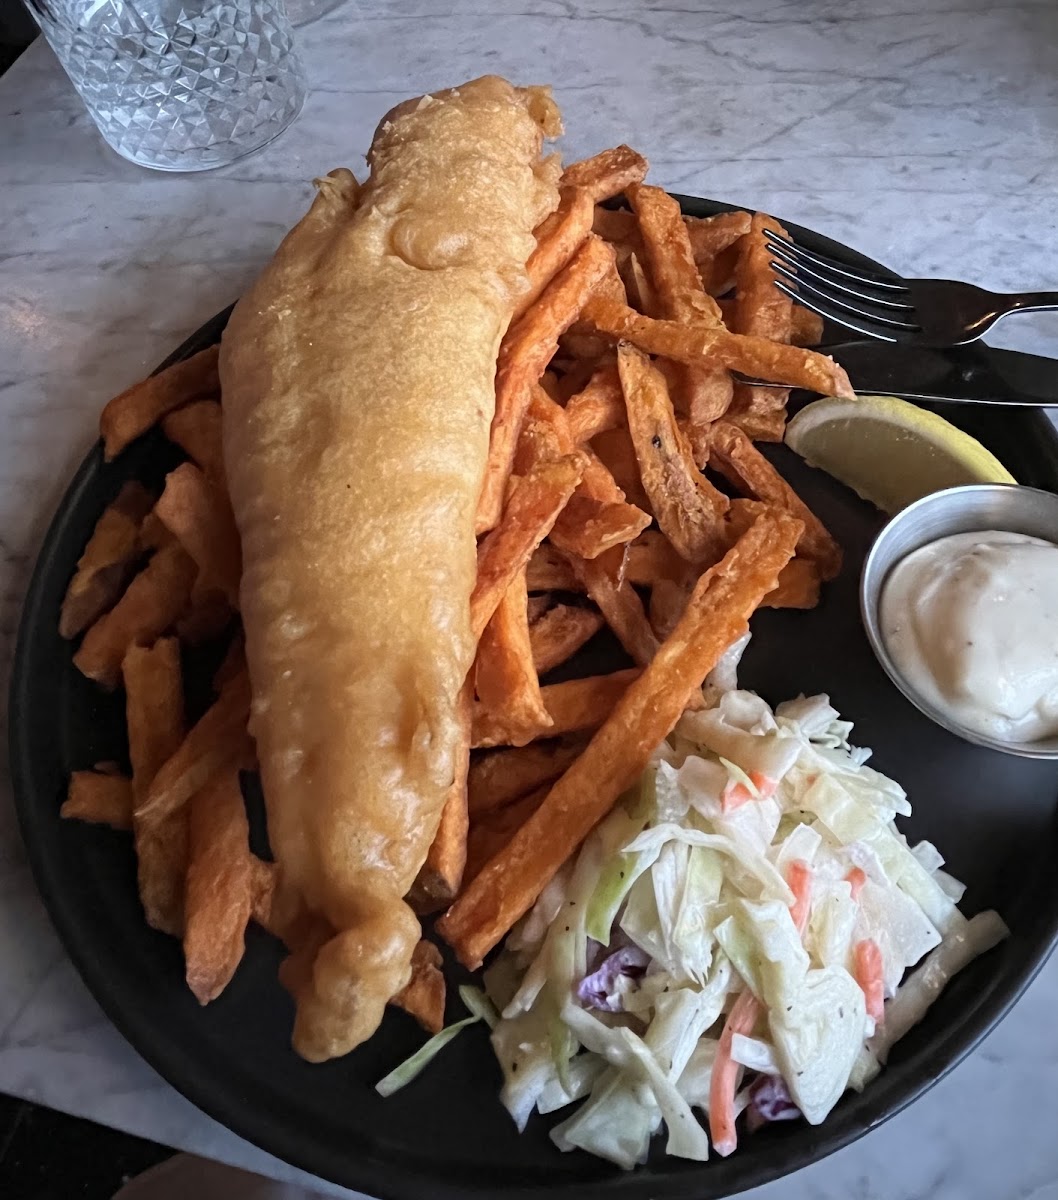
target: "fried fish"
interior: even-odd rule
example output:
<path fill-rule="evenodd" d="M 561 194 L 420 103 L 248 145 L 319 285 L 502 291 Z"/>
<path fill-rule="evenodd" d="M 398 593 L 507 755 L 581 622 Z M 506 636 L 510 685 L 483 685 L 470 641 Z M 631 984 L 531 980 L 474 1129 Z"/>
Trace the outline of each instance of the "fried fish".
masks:
<path fill-rule="evenodd" d="M 370 176 L 362 188 L 346 169 L 320 180 L 317 199 L 232 314 L 221 349 L 225 467 L 242 544 L 241 603 L 253 697 L 251 727 L 258 746 L 271 843 L 291 911 L 297 909 L 334 936 L 317 937 L 303 970 L 291 971 L 297 1003 L 294 1046 L 306 1058 L 317 1062 L 347 1052 L 375 1031 L 387 1001 L 408 983 L 420 926 L 404 900 L 434 837 L 459 744 L 458 697 L 475 653 L 467 603 L 475 580 L 475 511 L 487 457 L 497 349 L 526 284 L 525 264 L 535 245 L 531 230 L 557 205 L 557 163 L 541 155 L 543 139 L 560 133 L 558 113 L 546 90 L 515 88 L 500 78 L 490 77 L 400 105 L 382 121 L 369 154 Z"/>

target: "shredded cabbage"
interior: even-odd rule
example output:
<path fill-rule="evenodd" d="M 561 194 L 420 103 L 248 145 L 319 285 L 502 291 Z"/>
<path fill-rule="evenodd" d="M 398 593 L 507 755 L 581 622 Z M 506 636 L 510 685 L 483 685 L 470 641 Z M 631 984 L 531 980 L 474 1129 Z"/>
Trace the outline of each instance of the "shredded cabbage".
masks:
<path fill-rule="evenodd" d="M 736 1063 L 756 1071 L 772 1075 L 777 1075 L 781 1072 L 772 1045 L 764 1040 L 735 1033 L 732 1040 L 732 1058 Z"/>
<path fill-rule="evenodd" d="M 921 1020 L 930 1006 L 952 977 L 976 957 L 991 949 L 1009 935 L 1009 930 L 997 912 L 989 910 L 980 913 L 966 922 L 965 926 L 942 942 L 909 977 L 886 1007 L 885 1025 L 869 1040 L 868 1047 L 880 1063 L 884 1063 L 893 1045 Z"/>
<path fill-rule="evenodd" d="M 471 1014 L 488 1025 L 490 1030 L 494 1029 L 498 1023 L 500 1018 L 494 1005 L 488 996 L 482 989 L 469 985 L 461 985 L 457 991 L 464 1005 Z"/>
<path fill-rule="evenodd" d="M 824 696 L 800 697 L 771 710 L 757 695 L 734 688 L 739 645 L 704 690 L 709 708 L 685 714 L 643 775 L 549 885 L 484 976 L 488 994 L 460 989 L 472 1016 L 443 1031 L 377 1086 L 386 1094 L 410 1080 L 463 1026 L 485 1020 L 504 1078 L 501 1099 L 520 1129 L 532 1115 L 577 1105 L 550 1135 L 562 1150 L 580 1148 L 629 1170 L 646 1159 L 651 1138 L 665 1128 L 669 1153 L 703 1161 L 710 1139 L 695 1110 L 710 1118 L 713 1069 L 719 1054 L 730 1053 L 739 1080 L 726 1112 L 748 1111 L 747 1126 L 798 1116 L 819 1124 L 847 1089 L 861 1090 L 879 1073 L 893 1043 L 918 1021 L 953 974 L 1007 935 L 1001 919 L 990 911 L 967 920 L 957 907 L 963 887 L 944 870 L 940 852 L 928 841 L 911 848 L 894 823 L 911 809 L 900 785 L 864 764 L 871 752 L 850 746 L 851 727 Z M 748 989 L 739 1011 L 754 1016 L 720 1042 L 728 1012 Z M 865 991 L 878 992 L 887 998 L 879 1029 L 867 1012 Z"/>
<path fill-rule="evenodd" d="M 477 1015 L 472 1015 L 445 1028 L 431 1038 L 416 1052 L 396 1067 L 375 1085 L 377 1093 L 386 1098 L 416 1078 L 443 1048 L 465 1028 L 479 1022 L 482 1018 Z"/>

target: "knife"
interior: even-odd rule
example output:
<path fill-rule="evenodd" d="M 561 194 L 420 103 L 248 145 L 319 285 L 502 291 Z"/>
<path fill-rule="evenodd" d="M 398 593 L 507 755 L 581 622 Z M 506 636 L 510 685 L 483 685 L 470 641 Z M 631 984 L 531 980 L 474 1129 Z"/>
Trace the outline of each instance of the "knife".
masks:
<path fill-rule="evenodd" d="M 820 351 L 830 355 L 846 370 L 856 392 L 894 395 L 911 401 L 995 404 L 1034 407 L 1058 406 L 1058 360 L 1023 352 L 996 348 L 980 342 L 955 348 L 933 349 L 866 340 L 822 346 Z"/>

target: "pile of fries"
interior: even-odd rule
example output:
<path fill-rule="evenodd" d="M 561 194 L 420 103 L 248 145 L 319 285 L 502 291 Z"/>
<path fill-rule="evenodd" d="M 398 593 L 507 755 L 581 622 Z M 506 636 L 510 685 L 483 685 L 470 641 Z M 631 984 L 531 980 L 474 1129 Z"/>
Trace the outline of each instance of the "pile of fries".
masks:
<path fill-rule="evenodd" d="M 807 348 L 822 337 L 817 319 L 776 289 L 764 229 L 786 234 L 773 218 L 741 212 L 687 219 L 669 195 L 644 183 L 647 161 L 623 145 L 565 169 L 559 209 L 542 224 L 528 268 L 530 287 L 500 348 L 489 461 L 478 513 L 478 578 L 469 604 L 479 651 L 461 698 L 465 750 L 434 843 L 409 899 L 421 914 L 447 909 L 435 927 L 467 967 L 478 967 L 641 770 L 685 709 L 702 703 L 702 683 L 759 607 L 811 608 L 842 562 L 839 546 L 754 443 L 782 440 L 789 388 L 851 396 L 848 378 L 832 360 Z M 73 663 L 104 689 L 125 687 L 130 775 L 110 762 L 74 772 L 62 814 L 133 832 L 143 910 L 151 926 L 183 939 L 188 986 L 202 1004 L 219 996 L 239 964 L 250 919 L 281 937 L 302 962 L 314 933 L 281 914 L 276 867 L 252 854 L 240 775 L 256 766 L 247 726 L 251 697 L 238 620 L 240 547 L 224 480 L 216 346 L 129 388 L 104 408 L 100 427 L 108 460 L 156 424 L 186 455 L 157 497 L 130 481 L 101 517 L 71 580 L 59 623 L 63 637 L 82 637 Z M 394 1001 L 434 1032 L 443 1022 L 445 994 L 440 952 L 425 939 L 416 951 L 412 982 Z M 222 639 L 228 648 L 213 681 L 214 701 L 188 729 L 180 649 Z M 610 673 L 550 683 L 549 677 L 606 626 L 613 631 L 630 663 Z M 623 195 L 630 209 L 600 207 Z"/>

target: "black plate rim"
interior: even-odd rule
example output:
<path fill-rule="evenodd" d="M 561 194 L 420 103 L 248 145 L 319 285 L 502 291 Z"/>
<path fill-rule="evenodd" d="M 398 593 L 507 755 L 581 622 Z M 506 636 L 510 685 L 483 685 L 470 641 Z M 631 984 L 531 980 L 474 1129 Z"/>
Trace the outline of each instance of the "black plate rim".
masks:
<path fill-rule="evenodd" d="M 103 465 L 102 447 L 97 443 L 80 465 L 63 497 L 45 535 L 24 602 L 11 675 L 9 742 L 15 807 L 29 864 L 53 925 L 78 972 L 109 1019 L 147 1063 L 197 1107 L 252 1144 L 308 1172 L 386 1200 L 419 1200 L 425 1187 L 436 1200 L 462 1200 L 470 1196 L 538 1197 L 545 1188 L 504 1181 L 443 1180 L 384 1161 L 352 1136 L 345 1154 L 326 1144 L 314 1144 L 267 1112 L 255 1113 L 237 1094 L 226 1095 L 214 1080 L 189 1068 L 179 1044 L 160 1035 L 149 1014 L 130 1010 L 110 988 L 104 964 L 92 956 L 80 935 L 84 913 L 64 903 L 62 880 L 35 831 L 42 806 L 31 790 L 32 767 L 25 713 L 29 711 L 33 682 L 27 666 L 32 631 L 63 526 Z M 1058 944 L 1058 905 L 1056 901 L 1034 949 L 965 1021 L 930 1043 L 929 1071 L 878 1115 L 858 1114 L 860 1097 L 817 1129 L 806 1127 L 798 1141 L 775 1146 L 770 1153 L 752 1153 L 662 1175 L 633 1172 L 595 1181 L 569 1180 L 547 1186 L 546 1190 L 560 1200 L 605 1200 L 610 1197 L 662 1200 L 716 1200 L 780 1178 L 835 1153 L 908 1107 L 964 1059 L 1011 1010 Z M 841 243 L 796 224 L 784 222 L 794 236 L 837 258 L 890 275 L 888 269 Z M 231 311 L 231 306 L 206 322 L 159 365 L 157 371 L 219 340 Z M 1042 410 L 1022 410 L 1023 418 L 1058 460 L 1058 435 Z M 743 206 L 676 194 L 686 211 L 699 215 L 736 210 Z"/>

